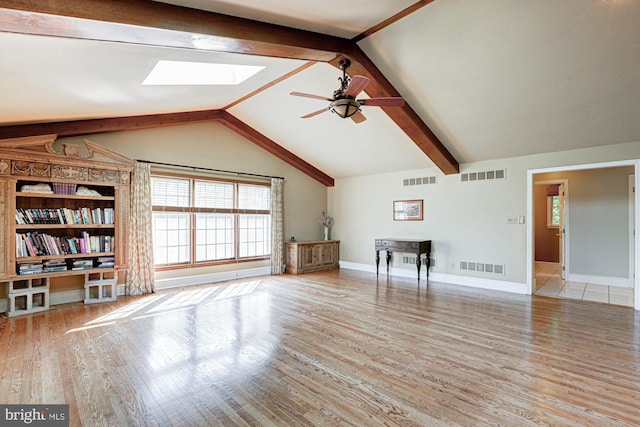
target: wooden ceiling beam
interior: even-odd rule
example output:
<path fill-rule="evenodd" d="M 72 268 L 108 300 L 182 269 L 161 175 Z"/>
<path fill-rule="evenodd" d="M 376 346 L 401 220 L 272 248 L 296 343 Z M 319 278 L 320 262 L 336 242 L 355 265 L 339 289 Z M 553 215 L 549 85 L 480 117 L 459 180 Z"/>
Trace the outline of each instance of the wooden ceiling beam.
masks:
<path fill-rule="evenodd" d="M 104 133 L 129 131 L 175 125 L 180 125 L 211 121 L 217 121 L 258 146 L 319 182 L 327 186 L 334 186 L 334 179 L 328 175 L 286 149 L 229 113 L 223 110 L 205 110 L 190 112 L 160 114 L 102 119 L 93 119 L 7 126 L 0 126 L 0 140 L 38 135 L 54 134 L 60 137 L 73 137 Z"/>
<path fill-rule="evenodd" d="M 371 96 L 399 96 L 398 92 L 357 45 L 354 41 L 332 36 L 235 17 L 146 0 L 60 0 L 52 1 L 30 0 L 0 0 L 0 32 L 7 32 L 127 43 L 151 46 L 182 48 L 267 56 L 326 62 L 331 62 L 344 55 L 355 61 L 349 72 L 365 75 L 372 80 L 366 92 Z M 435 164 L 447 175 L 459 172 L 459 164 L 437 137 L 407 103 L 403 108 L 384 108 L 384 110 Z"/>
<path fill-rule="evenodd" d="M 307 162 L 270 139 L 226 111 L 222 111 L 222 116 L 218 121 L 238 134 L 251 141 L 265 150 L 313 178 L 319 182 L 329 187 L 334 186 L 334 179 Z"/>
<path fill-rule="evenodd" d="M 169 47 L 297 59 L 326 62 L 331 60 L 340 52 L 348 53 L 353 43 L 347 39 L 226 15 L 147 0 L 59 0 L 53 1 L 31 0 L 0 0 L 0 31 L 91 40 L 109 41 L 161 47 Z"/>
<path fill-rule="evenodd" d="M 412 108 L 409 104 L 405 103 L 404 107 L 381 107 L 385 112 L 399 127 L 431 160 L 438 167 L 446 174 L 459 174 L 459 164 L 438 138 Z M 401 95 L 358 46 L 349 57 L 352 62 L 348 70 L 350 75 L 362 75 L 369 78 L 370 82 L 364 91 L 371 97 L 395 97 Z M 339 68 L 338 63 L 344 57 L 340 56 L 329 63 Z"/>
<path fill-rule="evenodd" d="M 127 131 L 174 125 L 195 123 L 220 119 L 222 115 L 222 110 L 204 110 L 202 111 L 172 113 L 96 119 L 78 120 L 4 126 L 0 126 L 0 139 L 13 138 L 47 134 L 55 134 L 59 137 L 70 137 L 104 133 Z"/>

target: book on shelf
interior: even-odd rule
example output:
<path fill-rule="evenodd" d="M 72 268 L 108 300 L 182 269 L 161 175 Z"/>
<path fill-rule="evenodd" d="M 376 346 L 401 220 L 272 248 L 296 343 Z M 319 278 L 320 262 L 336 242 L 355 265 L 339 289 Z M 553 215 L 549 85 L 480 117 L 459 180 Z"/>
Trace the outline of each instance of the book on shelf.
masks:
<path fill-rule="evenodd" d="M 115 266 L 115 257 L 114 257 L 108 256 L 110 257 L 98 257 L 97 260 L 98 265 L 96 266 L 99 268 L 114 268 Z"/>
<path fill-rule="evenodd" d="M 50 259 L 52 260 L 47 260 L 43 262 L 44 270 L 44 272 L 52 272 L 65 271 L 68 269 L 66 261 L 63 259 Z"/>
<path fill-rule="evenodd" d="M 26 263 L 18 263 L 18 275 L 34 274 L 38 274 L 44 272 L 44 267 L 43 263 L 39 262 L 30 262 Z"/>
<path fill-rule="evenodd" d="M 73 260 L 72 263 L 72 270 L 77 270 L 90 269 L 94 268 L 94 264 L 92 259 L 79 259 L 77 260 Z"/>

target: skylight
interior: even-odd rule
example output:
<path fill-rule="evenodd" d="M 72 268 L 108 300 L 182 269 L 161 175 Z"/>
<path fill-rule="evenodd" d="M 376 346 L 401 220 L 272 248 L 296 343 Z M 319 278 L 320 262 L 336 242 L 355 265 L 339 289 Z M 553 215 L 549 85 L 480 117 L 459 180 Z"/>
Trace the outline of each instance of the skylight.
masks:
<path fill-rule="evenodd" d="M 241 83 L 250 77 L 262 70 L 265 66 L 225 64 L 177 61 L 159 60 L 142 84 L 145 85 L 236 85 Z"/>

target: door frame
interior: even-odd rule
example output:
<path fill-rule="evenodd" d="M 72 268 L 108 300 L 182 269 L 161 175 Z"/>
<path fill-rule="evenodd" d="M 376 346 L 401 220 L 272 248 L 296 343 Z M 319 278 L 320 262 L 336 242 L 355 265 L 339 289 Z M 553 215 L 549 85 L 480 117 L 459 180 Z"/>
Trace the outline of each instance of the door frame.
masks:
<path fill-rule="evenodd" d="M 629 175 L 628 186 L 628 193 L 629 215 L 629 228 L 630 232 L 629 239 L 629 277 L 633 279 L 635 276 L 635 266 L 633 261 L 635 257 L 635 248 L 634 243 L 636 232 L 636 228 L 634 222 L 636 213 L 634 200 L 635 198 L 635 175 Z"/>
<path fill-rule="evenodd" d="M 543 181 L 534 182 L 534 186 L 538 185 L 561 184 L 564 192 L 563 199 L 564 203 L 560 226 L 557 233 L 564 234 L 560 238 L 562 242 L 562 248 L 559 249 L 559 264 L 562 270 L 561 275 L 563 280 L 565 277 L 565 272 L 569 271 L 568 267 L 569 263 L 569 230 L 567 226 L 568 222 L 569 204 L 569 184 L 567 179 L 563 178 L 556 179 L 551 179 Z M 533 226 L 534 230 L 533 231 L 534 265 L 535 263 L 535 221 L 532 212 L 531 220 L 529 221 Z M 566 231 L 563 233 L 563 229 Z"/>
<path fill-rule="evenodd" d="M 534 175 L 543 173 L 572 171 L 627 166 L 634 166 L 635 185 L 636 189 L 640 187 L 640 160 L 635 160 L 627 160 L 586 164 L 580 164 L 565 166 L 561 166 L 539 169 L 531 169 L 527 171 L 527 216 L 530 220 L 527 223 L 526 231 L 527 235 L 526 257 L 527 277 L 527 293 L 532 295 L 535 272 L 534 239 L 533 209 Z M 635 310 L 640 310 L 640 275 L 636 274 L 632 280 L 634 291 L 634 306 Z M 638 255 L 640 252 L 640 240 L 637 235 L 633 237 L 634 243 L 634 259 L 633 261 L 634 271 L 638 272 L 639 262 Z M 635 218 L 633 219 L 636 230 L 640 229 L 640 215 L 638 215 L 640 204 L 640 200 L 636 191 L 634 195 Z"/>

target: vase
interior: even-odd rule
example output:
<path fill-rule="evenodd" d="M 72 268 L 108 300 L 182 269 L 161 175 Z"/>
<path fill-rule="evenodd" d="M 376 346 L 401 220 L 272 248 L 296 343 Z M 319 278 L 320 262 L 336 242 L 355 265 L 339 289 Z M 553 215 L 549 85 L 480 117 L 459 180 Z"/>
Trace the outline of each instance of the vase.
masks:
<path fill-rule="evenodd" d="M 325 225 L 324 228 L 324 240 L 329 240 L 329 227 Z"/>

